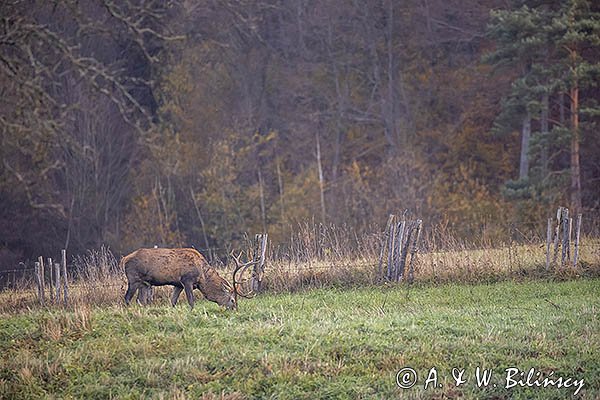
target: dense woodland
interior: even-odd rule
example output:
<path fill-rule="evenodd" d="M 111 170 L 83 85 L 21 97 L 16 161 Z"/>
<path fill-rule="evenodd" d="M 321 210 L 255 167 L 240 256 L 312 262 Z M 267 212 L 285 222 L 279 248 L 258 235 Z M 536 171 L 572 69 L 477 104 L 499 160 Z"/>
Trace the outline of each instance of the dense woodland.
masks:
<path fill-rule="evenodd" d="M 388 213 L 408 209 L 431 225 L 450 227 L 463 238 L 493 235 L 495 227 L 544 221 L 559 204 L 584 213 L 600 209 L 600 87 L 600 3 L 592 0 L 409 0 L 339 1 L 281 0 L 207 0 L 203 1 L 95 0 L 27 1 L 8 0 L 0 2 L 0 268 L 66 247 L 73 255 L 106 244 L 120 254 L 141 246 L 186 246 L 226 248 L 240 242 L 245 233 L 268 232 L 273 242 L 284 242 L 298 225 L 306 221 L 352 227 L 357 232 L 369 232 L 385 222 Z"/>

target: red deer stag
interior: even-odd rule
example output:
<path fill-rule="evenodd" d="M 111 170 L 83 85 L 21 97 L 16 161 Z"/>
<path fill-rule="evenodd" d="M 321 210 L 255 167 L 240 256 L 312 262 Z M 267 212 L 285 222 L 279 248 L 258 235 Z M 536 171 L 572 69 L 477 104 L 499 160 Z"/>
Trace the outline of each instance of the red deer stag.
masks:
<path fill-rule="evenodd" d="M 241 293 L 241 282 L 236 281 L 236 276 L 241 269 L 241 277 L 249 266 L 256 263 L 252 261 L 242 264 L 238 261 L 240 256 L 233 257 L 236 265 L 232 278 L 233 285 L 219 275 L 216 270 L 211 267 L 205 259 L 197 250 L 189 248 L 178 248 L 174 249 L 160 248 L 141 248 L 124 257 L 121 262 L 128 280 L 128 288 L 125 295 L 125 302 L 127 306 L 139 288 L 141 292 L 150 286 L 173 285 L 174 289 L 171 299 L 171 304 L 175 306 L 182 290 L 184 291 L 191 309 L 194 305 L 194 298 L 193 289 L 199 289 L 205 298 L 229 309 L 237 309 L 237 296 L 249 298 L 252 293 Z"/>

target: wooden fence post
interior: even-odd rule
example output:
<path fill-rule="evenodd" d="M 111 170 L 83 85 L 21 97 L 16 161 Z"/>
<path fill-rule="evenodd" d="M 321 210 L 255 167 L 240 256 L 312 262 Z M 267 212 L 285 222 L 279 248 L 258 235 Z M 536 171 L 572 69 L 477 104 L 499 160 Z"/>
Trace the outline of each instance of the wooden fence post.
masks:
<path fill-rule="evenodd" d="M 63 292 L 64 300 L 64 306 L 67 307 L 68 305 L 68 285 L 67 272 L 66 263 L 67 265 L 66 251 L 64 248 L 61 253 L 62 271 Z"/>
<path fill-rule="evenodd" d="M 37 288 L 38 296 L 38 301 L 39 299 L 41 305 L 44 306 L 44 300 L 42 284 L 42 278 L 41 273 L 42 269 L 39 261 L 35 263 L 35 279 Z"/>
<path fill-rule="evenodd" d="M 561 217 L 562 221 L 562 228 L 563 232 L 562 244 L 561 263 L 561 267 L 565 265 L 568 260 L 569 236 L 570 236 L 569 229 L 569 211 L 567 208 L 563 208 Z"/>
<path fill-rule="evenodd" d="M 548 218 L 547 228 L 546 249 L 546 270 L 549 270 L 550 264 L 550 251 L 552 239 L 552 218 Z"/>
<path fill-rule="evenodd" d="M 53 286 L 54 278 L 54 265 L 52 261 L 52 258 L 48 257 L 50 258 L 47 258 L 47 262 L 49 275 L 49 285 L 48 283 L 49 289 L 49 295 L 51 303 L 55 302 L 54 301 L 54 284 Z"/>
<path fill-rule="evenodd" d="M 390 227 L 388 245 L 387 269 L 386 279 L 391 281 L 393 271 L 395 243 L 396 239 L 397 224 L 393 223 Z"/>
<path fill-rule="evenodd" d="M 263 239 L 263 243 L 261 257 L 260 269 L 258 270 L 260 271 L 258 283 L 258 290 L 261 291 L 262 289 L 262 281 L 264 276 L 266 265 L 266 254 L 268 247 L 268 233 L 265 233 Z"/>
<path fill-rule="evenodd" d="M 266 253 L 267 246 L 268 240 L 268 234 L 259 234 L 255 235 L 255 248 L 254 261 L 258 261 L 254 266 L 253 271 L 251 282 L 251 286 L 253 291 L 257 293 L 261 291 L 262 287 L 262 279 L 264 274 Z M 258 260 L 255 258 L 259 256 Z"/>
<path fill-rule="evenodd" d="M 41 304 L 45 306 L 45 273 L 43 257 L 39 255 L 38 261 L 40 266 L 39 267 L 39 274 L 41 290 Z"/>
<path fill-rule="evenodd" d="M 60 304 L 61 281 L 60 265 L 59 262 L 54 264 L 55 276 L 55 281 L 56 295 L 55 293 L 56 304 Z"/>
<path fill-rule="evenodd" d="M 402 243 L 398 266 L 398 272 L 395 280 L 398 281 L 402 280 L 404 277 L 405 268 L 409 245 L 410 245 L 414 227 L 414 222 L 409 223 L 411 224 L 407 224 L 405 231 L 406 231 L 403 244 Z"/>
<path fill-rule="evenodd" d="M 555 229 L 554 244 L 554 249 L 553 264 L 556 265 L 557 261 L 559 244 L 560 242 L 560 232 L 562 224 L 562 217 L 563 213 L 562 211 L 563 207 L 559 207 L 557 210 L 557 214 L 556 218 L 557 220 L 557 224 Z"/>
<path fill-rule="evenodd" d="M 569 244 L 567 248 L 567 262 L 571 260 L 571 246 L 573 233 L 573 218 L 569 218 L 568 235 L 568 242 Z"/>
<path fill-rule="evenodd" d="M 573 263 L 573 267 L 576 267 L 577 265 L 579 253 L 579 248 L 580 234 L 582 219 L 582 214 L 578 214 L 577 217 L 576 226 L 575 237 L 574 250 Z"/>
<path fill-rule="evenodd" d="M 420 237 L 422 228 L 422 220 L 417 220 L 415 225 L 416 233 L 414 236 L 413 244 L 410 251 L 410 259 L 407 279 L 409 283 L 412 283 L 414 279 L 414 261 L 418 247 Z"/>
<path fill-rule="evenodd" d="M 407 222 L 403 217 L 403 220 L 398 224 L 397 229 L 394 254 L 393 270 L 391 280 L 397 282 L 401 276 L 401 258 L 406 240 L 405 235 L 407 228 Z"/>

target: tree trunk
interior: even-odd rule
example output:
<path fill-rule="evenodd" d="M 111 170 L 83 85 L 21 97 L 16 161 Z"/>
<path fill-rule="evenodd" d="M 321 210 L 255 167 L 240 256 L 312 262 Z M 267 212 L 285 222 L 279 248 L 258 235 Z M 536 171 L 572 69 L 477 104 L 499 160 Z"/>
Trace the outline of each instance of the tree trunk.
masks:
<path fill-rule="evenodd" d="M 519 179 L 522 180 L 527 179 L 529 174 L 529 149 L 531 130 L 531 116 L 528 110 L 523 122 L 522 130 L 522 134 L 521 153 L 520 158 Z"/>
<path fill-rule="evenodd" d="M 580 212 L 582 207 L 581 192 L 580 156 L 579 129 L 579 118 L 578 114 L 579 102 L 579 90 L 576 80 L 570 91 L 571 102 L 571 106 L 570 110 L 571 114 L 571 194 L 570 208 L 573 215 L 575 215 Z"/>
<path fill-rule="evenodd" d="M 203 236 L 205 248 L 209 255 L 209 259 L 212 263 L 213 259 L 212 250 L 210 247 L 206 230 L 205 225 L 205 223 L 199 208 L 193 188 L 190 187 L 190 193 L 195 209 L 201 225 L 201 228 Z"/>
<path fill-rule="evenodd" d="M 264 182 L 260 168 L 258 170 L 258 176 L 259 190 L 260 198 L 261 220 L 263 233 L 267 233 L 266 213 L 266 209 L 264 191 Z"/>
<path fill-rule="evenodd" d="M 280 201 L 280 207 L 281 217 L 280 223 L 281 221 L 282 225 L 285 220 L 285 207 L 283 189 L 283 181 L 280 164 L 281 162 L 279 158 L 277 158 L 276 161 L 276 167 L 278 180 L 278 184 Z"/>
<path fill-rule="evenodd" d="M 335 121 L 335 131 L 333 145 L 333 156 L 331 170 L 331 182 L 335 183 L 337 180 L 341 158 L 343 133 L 342 120 L 345 109 L 345 96 L 347 89 L 342 94 L 342 86 L 340 74 L 337 63 L 338 61 L 334 55 L 333 48 L 334 39 L 333 38 L 333 29 L 331 25 L 328 26 L 327 45 L 327 49 L 329 60 L 333 74 L 333 78 L 336 92 L 337 102 Z"/>
<path fill-rule="evenodd" d="M 379 99 L 380 105 L 381 119 L 384 129 L 384 135 L 393 152 L 397 153 L 400 146 L 399 137 L 396 120 L 396 106 L 395 79 L 395 68 L 393 40 L 394 5 L 393 1 L 389 1 L 386 18 L 386 27 L 383 33 L 385 49 L 385 64 L 382 63 L 381 71 L 385 71 L 385 75 L 386 82 L 381 82 L 381 91 Z M 380 77 L 380 70 L 377 65 L 374 72 L 378 82 Z M 372 60 L 377 60 L 377 50 L 372 48 Z"/>
<path fill-rule="evenodd" d="M 321 161 L 321 157 L 320 142 L 319 135 L 317 132 L 316 137 L 316 152 L 318 172 L 319 183 L 320 193 L 321 211 L 321 215 L 322 223 L 325 223 L 326 213 L 325 203 L 324 188 L 324 181 L 323 170 Z"/>
<path fill-rule="evenodd" d="M 543 180 L 547 177 L 548 171 L 548 146 L 549 124 L 548 118 L 549 116 L 549 97 L 548 92 L 544 92 L 542 99 L 541 122 L 540 120 L 541 128 L 541 179 Z"/>

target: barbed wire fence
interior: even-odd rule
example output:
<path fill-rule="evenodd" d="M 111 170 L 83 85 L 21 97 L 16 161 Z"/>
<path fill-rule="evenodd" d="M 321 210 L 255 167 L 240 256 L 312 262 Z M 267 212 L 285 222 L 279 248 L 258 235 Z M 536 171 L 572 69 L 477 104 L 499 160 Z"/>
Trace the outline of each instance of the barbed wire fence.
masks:
<path fill-rule="evenodd" d="M 421 220 L 409 220 L 401 216 L 391 215 L 385 230 L 374 230 L 372 234 L 359 235 L 350 228 L 319 224 L 306 224 L 294 234 L 286 245 L 269 243 L 266 235 L 246 236 L 246 258 L 260 260 L 252 274 L 252 288 L 258 292 L 280 288 L 292 288 L 294 279 L 307 285 L 318 284 L 320 279 L 326 282 L 335 272 L 340 280 L 349 275 L 358 282 L 371 283 L 413 281 L 416 273 L 442 276 L 449 268 L 453 255 L 460 253 L 473 270 L 481 271 L 475 264 L 482 257 L 466 256 L 466 250 L 493 254 L 484 260 L 484 264 L 494 257 L 498 258 L 497 263 L 505 263 L 510 271 L 522 269 L 524 254 L 536 248 L 535 262 L 547 270 L 558 270 L 581 265 L 600 264 L 600 239 L 590 227 L 600 226 L 600 216 L 567 218 L 564 214 L 565 209 L 560 207 L 556 216 L 547 220 L 545 230 L 540 220 L 534 223 L 539 227 L 533 232 L 534 221 L 523 225 L 512 223 L 503 224 L 508 239 L 504 241 L 482 241 L 476 244 L 458 239 L 450 234 L 449 229 L 440 226 L 426 227 Z M 41 257 L 31 266 L 20 262 L 19 267 L 0 271 L 0 287 L 19 294 L 21 301 L 29 305 L 36 304 L 43 306 L 71 306 L 70 292 L 75 298 L 96 297 L 102 291 L 107 303 L 114 302 L 125 291 L 127 284 L 123 271 L 120 271 L 117 258 L 104 246 L 99 251 L 74 257 L 67 267 L 66 251 L 61 251 L 60 264 Z M 228 269 L 228 260 L 215 257 L 212 266 L 224 272 Z M 206 255 L 231 250 L 218 247 L 196 249 Z M 267 277 L 265 286 L 262 277 Z"/>

